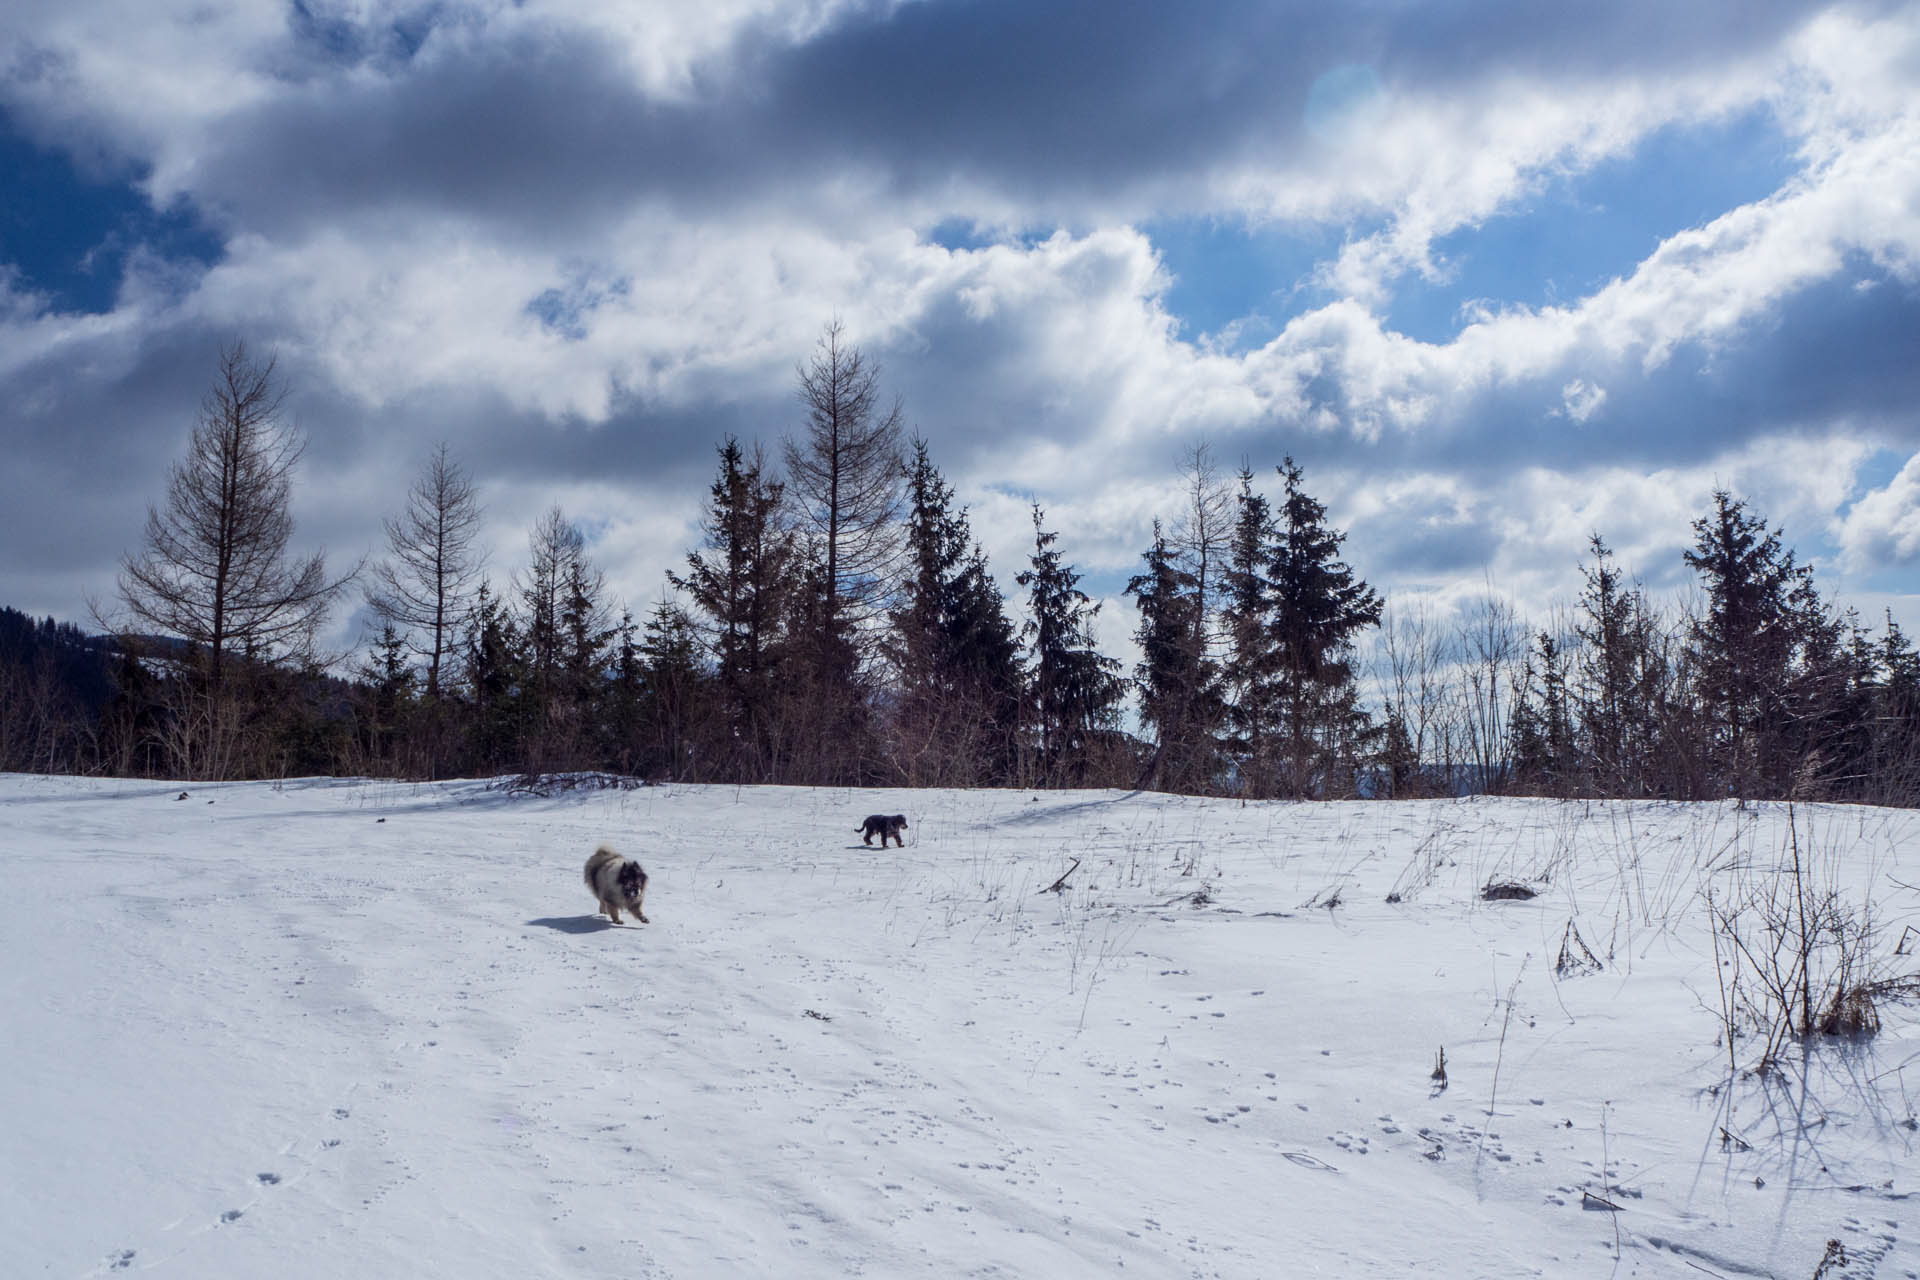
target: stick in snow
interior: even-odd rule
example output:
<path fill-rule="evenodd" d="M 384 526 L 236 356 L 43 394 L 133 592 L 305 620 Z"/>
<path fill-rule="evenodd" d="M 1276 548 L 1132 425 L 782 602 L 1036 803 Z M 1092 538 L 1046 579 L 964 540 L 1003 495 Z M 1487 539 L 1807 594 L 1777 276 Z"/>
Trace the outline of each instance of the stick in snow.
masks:
<path fill-rule="evenodd" d="M 1063 892 L 1067 881 L 1080 864 L 1081 860 L 1076 857 L 1070 867 L 1055 881 L 1039 893 L 1056 892 Z"/>

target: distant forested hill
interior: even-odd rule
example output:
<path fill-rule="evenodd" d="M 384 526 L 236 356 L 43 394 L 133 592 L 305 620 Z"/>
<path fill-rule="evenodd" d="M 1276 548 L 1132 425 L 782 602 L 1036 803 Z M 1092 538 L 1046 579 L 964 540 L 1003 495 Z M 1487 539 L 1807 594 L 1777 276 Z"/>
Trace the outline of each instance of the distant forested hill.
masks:
<path fill-rule="evenodd" d="M 36 619 L 16 609 L 0 606 L 0 770 L 80 771 L 97 761 L 101 722 L 116 690 L 109 670 L 115 651 L 110 638 L 91 636 L 76 626 L 49 618 Z"/>

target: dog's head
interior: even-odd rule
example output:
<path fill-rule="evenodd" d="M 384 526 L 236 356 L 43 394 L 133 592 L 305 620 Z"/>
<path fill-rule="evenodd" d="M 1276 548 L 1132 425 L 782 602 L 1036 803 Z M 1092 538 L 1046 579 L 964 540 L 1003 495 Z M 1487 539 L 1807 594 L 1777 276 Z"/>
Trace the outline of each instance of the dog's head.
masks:
<path fill-rule="evenodd" d="M 894 815 L 888 821 L 895 827 L 904 829 L 908 826 L 907 821 L 904 815 Z"/>
<path fill-rule="evenodd" d="M 616 882 L 624 904 L 637 914 L 642 902 L 647 882 L 646 874 L 639 864 L 629 861 L 622 866 L 617 875 Z"/>

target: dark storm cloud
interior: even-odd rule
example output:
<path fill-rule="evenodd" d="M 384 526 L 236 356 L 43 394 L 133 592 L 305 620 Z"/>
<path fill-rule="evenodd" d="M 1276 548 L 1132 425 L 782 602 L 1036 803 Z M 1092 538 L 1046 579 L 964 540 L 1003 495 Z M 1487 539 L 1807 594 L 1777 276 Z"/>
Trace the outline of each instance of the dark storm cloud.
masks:
<path fill-rule="evenodd" d="M 903 400 L 907 421 L 935 445 L 936 461 L 951 474 L 963 474 L 1008 443 L 1043 438 L 1071 447 L 1079 435 L 1095 431 L 1102 415 L 1102 388 L 1092 387 L 1065 405 L 1058 394 L 1057 372 L 1030 360 L 1032 313 L 1000 314 L 991 323 L 969 313 L 960 299 L 949 292 L 933 300 L 916 322 L 910 349 L 873 352 L 882 365 L 882 386 Z"/>
<path fill-rule="evenodd" d="M 1543 5 L 1527 0 L 1482 0 L 1465 4 L 1392 4 L 1377 7 L 1394 15 L 1385 27 L 1390 45 L 1381 57 L 1391 71 L 1407 70 L 1422 82 L 1443 84 L 1505 71 L 1554 77 L 1612 77 L 1627 69 L 1659 74 L 1680 71 L 1704 56 L 1718 60 L 1771 45 L 1784 33 L 1831 4 L 1785 0 L 1712 0 L 1693 4 L 1629 3 Z M 1895 10 L 1893 0 L 1861 6 L 1861 13 Z"/>
<path fill-rule="evenodd" d="M 200 331 L 155 331 L 130 352 L 106 341 L 70 348 L 16 370 L 5 384 L 5 433 L 9 464 L 0 473 L 0 503 L 14 548 L 13 533 L 30 543 L 45 529 L 61 531 L 32 557 L 51 556 L 63 563 L 83 563 L 123 547 L 126 529 L 139 529 L 147 501 L 163 494 L 168 464 L 179 456 L 191 431 L 218 352 L 219 339 Z"/>
<path fill-rule="evenodd" d="M 604 421 L 552 416 L 510 402 L 493 387 L 427 388 L 373 407 L 310 374 L 302 376 L 289 399 L 289 411 L 309 438 L 308 463 L 335 471 L 399 451 L 421 452 L 434 441 L 446 440 L 478 480 L 506 479 L 526 484 L 604 483 L 648 485 L 663 480 L 679 483 L 704 468 L 712 456 L 710 442 L 732 433 L 747 439 L 766 434 L 769 422 L 785 425 L 786 399 L 773 397 L 742 403 L 704 402 L 669 407 L 619 398 Z"/>
<path fill-rule="evenodd" d="M 1252 156 L 1283 160 L 1297 143 L 1314 79 L 1341 64 L 1380 62 L 1388 74 L 1412 86 L 1500 69 L 1557 76 L 1673 69 L 1768 41 L 1810 9 L 1794 4 L 1617 5 L 1587 10 L 1502 4 L 1407 9 L 1402 6 L 1228 6 L 1206 22 L 1184 5 L 988 1 L 905 4 L 886 16 L 856 15 L 800 46 L 749 31 L 721 61 L 702 68 L 688 101 L 648 99 L 617 50 L 588 31 L 545 28 L 495 42 L 470 33 L 371 63 L 383 73 L 324 77 L 305 64 L 301 81 L 213 138 L 194 183 L 201 197 L 247 226 L 298 224 L 357 207 L 413 206 L 496 220 L 534 236 L 565 235 L 651 200 L 685 211 L 752 205 L 770 194 L 863 173 L 895 195 L 940 199 L 968 186 L 1071 222 L 1076 209 L 1176 190 L 1219 166 Z M 322 51 L 355 47 L 352 37 L 334 31 Z"/>
<path fill-rule="evenodd" d="M 1788 298 L 1735 343 L 1714 347 L 1684 343 L 1651 374 L 1632 361 L 1597 378 L 1609 391 L 1603 407 L 1584 423 L 1550 415 L 1564 378 L 1529 384 L 1463 406 L 1457 428 L 1414 445 L 1413 455 L 1432 465 L 1451 460 L 1477 475 L 1508 471 L 1516 462 L 1573 471 L 1596 465 L 1647 469 L 1697 465 L 1761 439 L 1844 423 L 1919 447 L 1920 363 L 1914 359 L 1914 334 L 1920 334 L 1920 289 L 1876 271 L 1869 289 L 1859 289 L 1852 273 L 1814 285 Z"/>
<path fill-rule="evenodd" d="M 1500 544 L 1500 535 L 1488 518 L 1463 519 L 1454 511 L 1452 502 L 1441 499 L 1424 502 L 1417 499 L 1400 503 L 1351 530 L 1344 554 L 1357 564 L 1388 567 L 1394 577 L 1402 580 L 1429 577 L 1452 579 L 1468 576 L 1492 563 Z"/>
<path fill-rule="evenodd" d="M 1857 258 L 1840 275 L 1809 288 L 1789 301 L 1776 322 L 1724 357 L 1714 359 L 1696 386 L 1705 384 L 1726 407 L 1726 419 L 1769 427 L 1789 427 L 1800 423 L 1849 420 L 1887 434 L 1910 448 L 1920 446 L 1920 283 L 1905 281 Z"/>
<path fill-rule="evenodd" d="M 204 331 L 156 330 L 129 346 L 117 334 L 69 344 L 51 356 L 23 363 L 0 385 L 5 407 L 0 420 L 8 461 L 0 470 L 1 603 L 84 622 L 82 600 L 110 598 L 115 564 L 142 534 L 148 504 L 163 501 L 169 466 L 182 456 L 219 350 L 220 339 Z"/>

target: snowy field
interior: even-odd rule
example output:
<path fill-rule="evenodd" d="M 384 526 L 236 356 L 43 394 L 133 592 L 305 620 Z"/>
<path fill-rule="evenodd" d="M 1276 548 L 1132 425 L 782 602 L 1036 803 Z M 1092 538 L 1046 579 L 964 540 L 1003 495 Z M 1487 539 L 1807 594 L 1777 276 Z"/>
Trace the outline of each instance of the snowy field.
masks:
<path fill-rule="evenodd" d="M 1256 805 L 1117 792 L 884 792 L 675 786 L 534 798 L 475 783 L 327 781 L 183 786 L 0 775 L 0 1029 L 0 1276 L 346 1277 L 1331 1276 L 1912 1276 L 1920 1271 L 1920 1032 L 1913 1004 L 1885 1003 L 1877 1038 L 1790 1049 L 1776 1071 L 1730 1077 L 1709 902 L 1750 901 L 1790 849 L 1786 808 L 1505 801 Z M 1873 947 L 1887 974 L 1920 898 L 1920 814 L 1865 808 L 1800 809 L 1797 833 L 1808 872 L 1877 921 Z M 609 927 L 595 915 L 579 866 L 602 838 L 646 863 L 652 925 Z M 907 813 L 905 850 L 863 848 L 853 830 L 867 812 Z M 1571 927 L 1603 966 L 1556 970 Z M 1506 879 L 1540 890 L 1533 900 L 1483 902 L 1481 887 Z M 1761 1042 L 1743 1034 L 1734 1059 L 1751 1067 Z"/>

